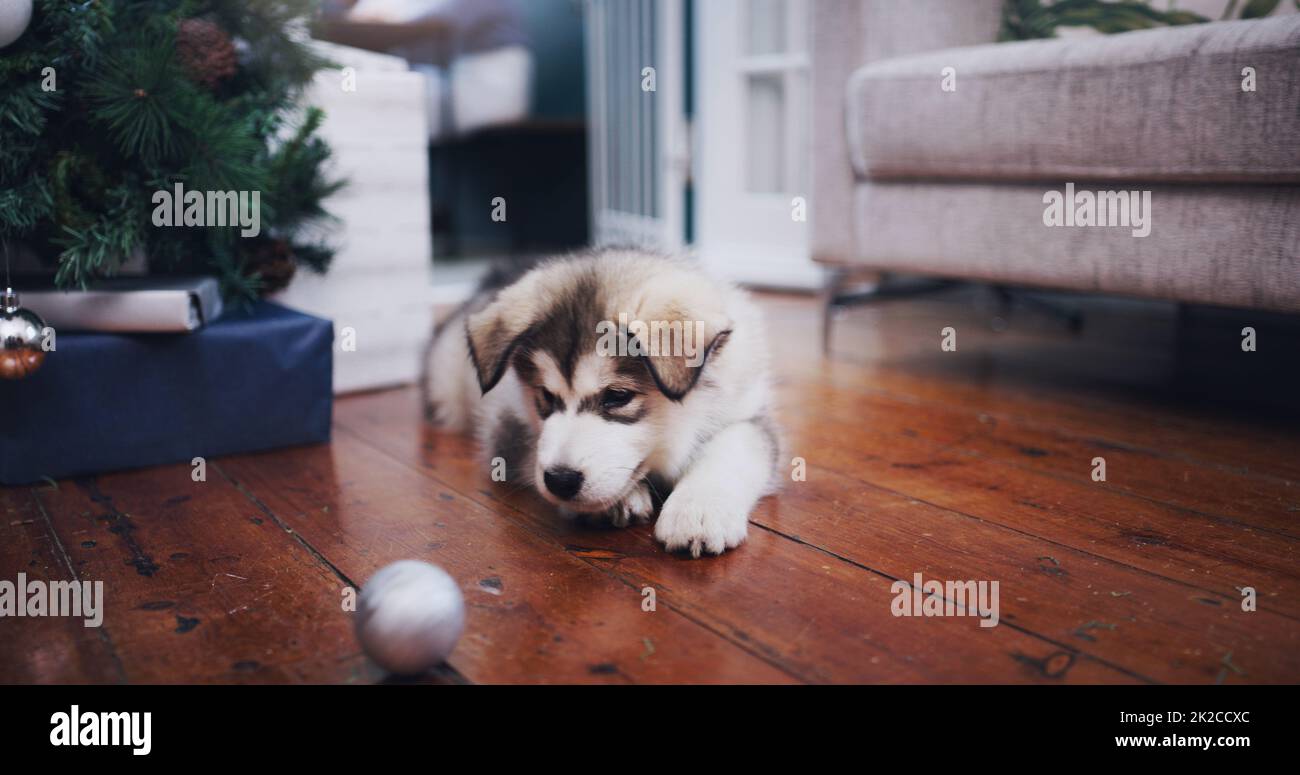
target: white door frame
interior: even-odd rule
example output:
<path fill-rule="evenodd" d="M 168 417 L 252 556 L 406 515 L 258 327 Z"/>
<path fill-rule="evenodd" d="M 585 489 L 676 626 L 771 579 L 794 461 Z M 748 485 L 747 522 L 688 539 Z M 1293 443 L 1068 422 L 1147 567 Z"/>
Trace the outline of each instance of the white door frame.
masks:
<path fill-rule="evenodd" d="M 822 287 L 822 272 L 811 260 L 806 215 L 811 154 L 808 55 L 806 47 L 792 53 L 745 56 L 741 48 L 747 3 L 743 0 L 704 0 L 695 2 L 695 47 L 696 79 L 694 160 L 696 247 L 705 264 L 723 276 L 746 284 L 807 289 Z M 759 73 L 785 74 L 786 116 L 784 155 L 787 181 L 797 169 L 803 190 L 778 193 L 755 193 L 747 190 L 747 123 L 745 93 L 748 76 Z M 807 29 L 809 8 L 803 0 L 789 0 L 790 29 Z M 803 198 L 805 220 L 796 220 L 796 198 Z M 793 19 L 795 13 L 805 14 L 804 19 Z"/>

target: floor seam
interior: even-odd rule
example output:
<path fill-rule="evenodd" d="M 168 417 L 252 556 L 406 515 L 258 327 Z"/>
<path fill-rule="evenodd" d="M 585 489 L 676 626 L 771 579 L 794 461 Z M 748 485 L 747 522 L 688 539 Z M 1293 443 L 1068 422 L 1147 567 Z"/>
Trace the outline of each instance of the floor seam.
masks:
<path fill-rule="evenodd" d="M 32 488 L 29 492 L 33 501 L 45 524 L 49 535 L 73 580 L 83 583 L 73 564 L 71 557 L 54 527 L 52 520 L 40 499 L 36 489 Z M 96 628 L 99 636 L 107 648 L 117 672 L 119 685 L 128 682 L 127 674 L 106 624 Z"/>

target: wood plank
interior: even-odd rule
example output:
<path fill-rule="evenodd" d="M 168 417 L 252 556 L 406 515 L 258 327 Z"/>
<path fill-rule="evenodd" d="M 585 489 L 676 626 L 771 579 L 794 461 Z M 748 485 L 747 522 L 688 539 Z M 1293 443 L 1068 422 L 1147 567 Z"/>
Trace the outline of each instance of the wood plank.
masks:
<path fill-rule="evenodd" d="M 807 406 L 879 427 L 879 421 L 886 420 L 892 430 L 978 456 L 1085 484 L 1092 484 L 1092 460 L 1099 456 L 1106 460 L 1107 489 L 1300 539 L 1300 483 L 1231 468 L 1162 455 L 1143 448 L 1133 448 L 1096 438 L 1082 438 L 1012 416 L 1000 416 L 949 402 L 925 401 L 888 392 L 840 386 L 829 387 L 821 380 L 791 380 L 781 388 L 782 405 L 793 411 L 805 411 Z"/>
<path fill-rule="evenodd" d="M 112 644 L 103 628 L 87 628 L 82 618 L 48 617 L 19 617 L 4 623 L 4 636 L 0 638 L 0 683 L 115 683 L 123 678 Z M 50 528 L 47 518 L 39 508 L 31 487 L 0 487 L 0 578 L 16 585 L 21 572 L 28 581 L 61 582 L 78 580 L 78 574 Z"/>
<path fill-rule="evenodd" d="M 105 581 L 105 630 L 111 637 L 127 681 L 150 683 L 253 683 L 352 682 L 370 677 L 341 604 L 344 582 L 292 537 L 267 520 L 236 489 L 209 470 L 208 481 L 192 482 L 190 467 L 181 464 L 64 483 L 57 490 L 41 489 L 36 494 L 81 578 Z"/>
<path fill-rule="evenodd" d="M 792 456 L 804 449 L 810 462 L 938 506 L 1032 535 L 1086 550 L 1093 555 L 1172 579 L 1228 600 L 1241 598 L 1236 588 L 1248 585 L 1260 591 L 1259 607 L 1293 618 L 1300 617 L 1300 599 L 1287 592 L 1300 586 L 1300 558 L 1295 540 L 1107 490 L 1103 483 L 1081 484 L 983 458 L 903 432 L 916 416 L 878 415 L 858 418 L 852 444 L 842 442 L 846 422 L 826 406 L 815 413 L 791 413 L 790 446 Z"/>
<path fill-rule="evenodd" d="M 807 343 L 819 340 L 817 321 L 808 315 L 808 301 L 786 297 L 763 299 L 778 376 L 784 380 L 814 374 L 831 387 L 884 392 L 893 397 L 980 411 L 1004 420 L 1011 418 L 1050 426 L 1085 439 L 1095 439 L 1176 459 L 1273 476 L 1294 483 L 1300 479 L 1296 421 L 1271 410 L 1263 417 L 1246 413 L 1239 403 L 1208 408 L 1179 401 L 1176 391 L 1181 379 L 1167 353 L 1175 346 L 1169 327 L 1140 325 L 1127 316 L 1091 318 L 1085 334 L 1103 342 L 1084 341 L 1052 327 L 1027 325 L 1028 333 L 988 331 L 987 321 L 964 303 L 918 301 L 907 304 L 857 308 L 842 314 L 836 324 L 833 356 L 824 357 Z M 939 353 L 940 329 L 950 324 L 960 329 L 958 353 Z M 1139 351 L 1125 354 L 1125 342 Z"/>
<path fill-rule="evenodd" d="M 467 606 L 466 632 L 448 662 L 471 681 L 488 683 L 539 682 L 735 682 L 784 683 L 795 679 L 763 656 L 737 646 L 668 607 L 643 612 L 641 587 L 616 578 L 445 484 L 411 470 L 346 433 L 337 433 L 331 445 L 238 457 L 220 461 L 220 469 L 255 496 L 276 521 L 302 538 L 350 577 L 362 582 L 382 566 L 400 559 L 421 559 L 440 565 L 461 583 Z M 339 415 L 364 396 L 338 402 Z M 381 402 L 390 400 L 388 392 L 375 394 Z M 411 417 L 407 425 L 418 429 L 418 419 Z"/>
<path fill-rule="evenodd" d="M 949 681 L 1038 682 L 1125 682 L 1142 679 L 1081 654 L 1074 646 L 1042 639 L 1013 627 L 981 628 L 973 618 L 898 619 L 891 612 L 891 578 L 764 530 L 752 530 L 746 548 L 716 558 L 698 562 L 664 554 L 645 526 L 623 530 L 593 529 L 558 519 L 548 505 L 526 487 L 492 483 L 469 439 L 420 428 L 417 397 L 412 390 L 351 398 L 338 406 L 336 447 L 351 433 L 400 462 L 450 485 L 462 494 L 498 511 L 506 507 L 513 518 L 636 587 L 655 586 L 660 603 L 670 605 L 737 641 L 749 644 L 810 681 L 858 682 Z M 780 500 L 765 500 L 759 512 L 780 511 Z"/>
<path fill-rule="evenodd" d="M 1238 595 L 1221 597 L 1110 561 L 1068 545 L 1068 537 L 1054 535 L 1044 539 L 938 507 L 827 468 L 810 463 L 807 482 L 789 482 L 780 495 L 780 510 L 755 514 L 755 522 L 896 578 L 910 579 L 918 571 L 927 579 L 999 579 L 1003 620 L 1049 638 L 1076 645 L 1080 651 L 1161 682 L 1292 682 L 1300 678 L 1300 623 L 1266 610 L 1244 612 Z M 1228 669 L 1225 659 L 1244 672 Z"/>
<path fill-rule="evenodd" d="M 1090 408 L 1073 433 L 1061 433 L 1056 422 L 1063 413 L 1080 412 L 1072 394 L 1060 390 L 1030 393 L 1015 379 L 998 379 L 1000 362 L 1025 353 L 993 333 L 962 337 L 964 364 L 938 349 L 938 319 L 969 321 L 972 315 L 915 314 L 884 332 L 856 330 L 861 343 L 875 338 L 876 349 L 857 352 L 870 366 L 849 361 L 839 352 L 819 366 L 810 364 L 806 348 L 789 346 L 811 332 L 804 317 L 783 320 L 774 345 L 781 353 L 783 416 L 794 430 L 793 448 L 818 451 L 809 457 L 817 482 L 813 488 L 790 486 L 783 495 L 798 514 L 798 497 L 832 498 L 835 507 L 780 526 L 836 551 L 886 569 L 893 555 L 877 556 L 876 547 L 916 542 L 923 562 L 940 566 L 1020 562 L 1020 579 L 1006 570 L 982 572 L 1007 580 L 1008 597 L 1040 610 L 1023 613 L 1027 626 L 1053 636 L 1074 638 L 1080 624 L 1097 623 L 1083 632 L 1096 640 L 1088 649 L 1162 680 L 1297 680 L 1295 621 L 1266 612 L 1242 613 L 1237 585 L 1210 540 L 1209 555 L 1184 586 L 1161 578 L 1125 572 L 1127 558 L 1109 562 L 1095 555 L 1097 536 L 1078 537 L 1075 519 L 1035 520 L 1034 507 L 1056 508 L 1052 475 L 1076 483 L 1072 502 L 1085 518 L 1091 506 L 1090 452 L 1081 439 L 1095 440 L 1103 431 L 1130 440 L 1168 412 L 1162 407 L 1141 415 L 1145 422 L 1113 423 L 1111 410 Z M 1110 489 L 1119 484 L 1127 494 L 1209 510 L 1206 500 L 1237 518 L 1285 532 L 1294 525 L 1294 516 L 1276 502 L 1289 494 L 1291 482 L 1249 472 L 1225 458 L 1192 448 L 1177 457 L 1158 457 L 1144 444 L 1119 455 L 1106 448 Z M 1277 568 L 1294 570 L 1290 539 L 1244 529 L 1235 549 L 1279 552 Z M 1264 584 L 1251 561 L 1241 565 L 1268 601 L 1292 598 L 1297 584 L 1284 573 Z M 1134 516 L 1111 490 L 1106 500 L 1117 527 L 1128 524 L 1138 541 L 1159 537 L 1141 534 L 1143 511 Z M 1192 496 L 1171 494 L 1160 479 L 1182 480 L 1179 465 L 1215 480 L 1214 486 L 1191 487 Z M 1157 575 L 1168 571 L 1167 548 L 1140 543 L 1132 548 Z M 1216 418 L 1192 422 L 1180 417 L 1176 427 L 1184 444 L 1209 436 Z M 1233 663 L 1249 649 L 1255 669 L 1248 679 L 1218 664 L 1222 656 L 1233 652 Z M 952 366 L 937 380 L 916 365 L 944 359 Z M 1034 595 L 1035 584 L 1077 588 L 1081 594 Z M 1024 513 L 1002 536 L 989 535 L 1010 510 Z M 1294 444 L 1294 436 L 1274 427 L 1265 431 L 1282 448 Z M 1036 361 L 1043 335 L 1019 337 Z M 977 528 L 938 518 L 973 512 Z M 1044 536 L 1057 545 L 1035 550 L 1030 536 Z M 1200 549 L 1199 538 L 1178 533 L 1179 543 Z M 959 579 L 981 571 L 937 570 Z M 1081 459 L 1082 475 L 1067 470 L 1071 457 Z M 1157 471 L 1140 467 L 1144 457 L 1155 457 Z M 930 495 L 950 512 L 916 500 Z M 1218 595 L 1198 591 L 1216 578 Z M 1167 663 L 1145 659 L 1142 651 L 1156 651 Z M 898 513 L 894 534 L 883 515 Z M 999 471 L 980 457 L 1018 470 Z M 1150 356 L 1151 340 L 1134 348 Z M 891 309 L 879 317 L 893 322 L 898 313 Z M 841 321 L 836 334 L 856 321 Z M 1065 570 L 1043 556 L 1071 565 Z M 1124 610 L 1144 600 L 1139 612 Z M 1114 357 L 1099 347 L 1097 357 Z"/>
<path fill-rule="evenodd" d="M 926 362 L 939 373 L 916 375 L 920 368 L 884 370 L 836 360 L 824 369 L 825 384 L 838 388 L 876 389 L 891 397 L 977 410 L 1000 420 L 1013 420 L 1031 426 L 1047 426 L 1080 439 L 1093 440 L 1099 445 L 1126 448 L 1177 461 L 1254 476 L 1271 477 L 1293 485 L 1300 479 L 1300 460 L 1295 456 L 1298 433 L 1284 424 L 1240 421 L 1226 415 L 1215 417 L 1187 411 L 1172 411 L 1169 406 L 1133 396 L 1126 400 L 1099 400 L 1095 394 L 1058 389 L 1044 389 L 1010 380 L 994 384 L 979 384 L 979 378 L 953 364 L 946 366 Z"/>

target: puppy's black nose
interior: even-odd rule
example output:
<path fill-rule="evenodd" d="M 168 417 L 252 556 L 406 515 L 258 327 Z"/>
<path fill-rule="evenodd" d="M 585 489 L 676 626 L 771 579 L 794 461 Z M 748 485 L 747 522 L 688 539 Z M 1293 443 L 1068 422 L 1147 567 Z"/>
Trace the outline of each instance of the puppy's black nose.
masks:
<path fill-rule="evenodd" d="M 545 471 L 543 477 L 546 488 L 556 496 L 562 499 L 570 499 L 580 490 L 583 480 L 583 474 L 579 471 L 568 468 L 557 467 Z"/>

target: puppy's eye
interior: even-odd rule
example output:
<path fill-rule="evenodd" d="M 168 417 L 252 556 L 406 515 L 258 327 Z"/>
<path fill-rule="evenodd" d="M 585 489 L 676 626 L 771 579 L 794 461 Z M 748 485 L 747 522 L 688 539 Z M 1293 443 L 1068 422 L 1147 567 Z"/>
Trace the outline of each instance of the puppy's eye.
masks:
<path fill-rule="evenodd" d="M 538 388 L 539 405 L 548 411 L 553 411 L 560 405 L 559 398 L 544 388 Z"/>
<path fill-rule="evenodd" d="M 614 388 L 610 388 L 605 390 L 601 397 L 601 405 L 603 409 L 614 409 L 625 406 L 634 398 L 635 394 L 631 391 Z"/>

